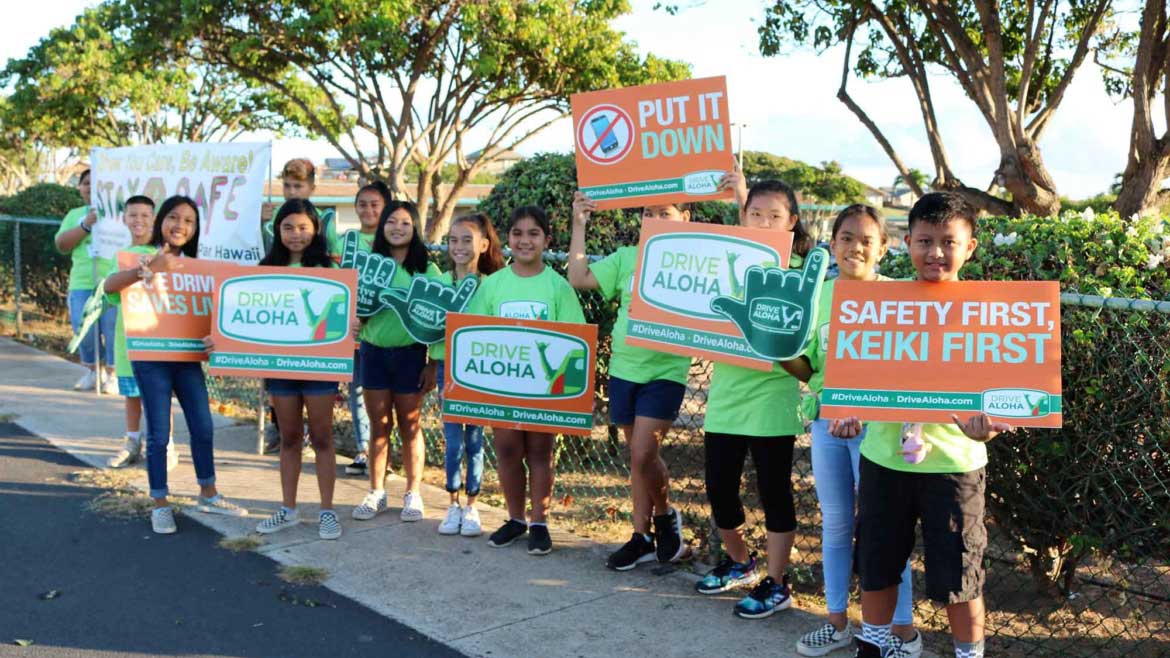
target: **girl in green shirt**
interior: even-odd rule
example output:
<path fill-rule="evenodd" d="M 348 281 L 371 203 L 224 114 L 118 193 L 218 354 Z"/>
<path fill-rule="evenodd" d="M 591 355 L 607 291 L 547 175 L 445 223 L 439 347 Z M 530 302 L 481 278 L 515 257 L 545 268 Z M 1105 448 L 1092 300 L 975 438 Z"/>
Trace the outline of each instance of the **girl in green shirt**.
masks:
<path fill-rule="evenodd" d="M 706 489 L 713 517 L 728 556 L 695 587 L 702 594 L 714 594 L 759 581 L 747 596 L 734 607 L 736 616 L 753 619 L 766 617 L 792 605 L 786 572 L 797 526 L 792 492 L 791 475 L 795 436 L 804 430 L 796 411 L 799 403 L 799 382 L 777 364 L 768 372 L 717 362 L 713 366 L 704 425 Z M 751 187 L 740 214 L 743 226 L 795 233 L 789 267 L 799 267 L 813 242 L 799 221 L 799 209 L 794 191 L 780 180 L 765 180 Z M 767 533 L 767 575 L 763 574 L 743 538 L 744 509 L 739 495 L 746 456 L 751 452 Z"/>
<path fill-rule="evenodd" d="M 468 312 L 483 315 L 566 322 L 585 323 L 584 315 L 576 293 L 567 281 L 544 263 L 543 255 L 551 240 L 550 222 L 542 209 L 530 206 L 518 208 L 512 213 L 508 228 L 508 241 L 512 254 L 512 264 L 482 281 Z M 553 454 L 555 434 L 494 427 L 493 433 L 498 475 L 510 519 L 490 536 L 489 544 L 495 548 L 509 545 L 528 532 L 528 554 L 543 555 L 551 553 L 552 544 L 547 525 L 547 511 L 551 503 L 554 478 Z M 531 515 L 529 523 L 525 514 L 526 492 L 531 488 Z"/>
<path fill-rule="evenodd" d="M 413 522 L 423 519 L 424 509 L 420 488 L 425 448 L 420 431 L 420 412 L 423 396 L 429 388 L 423 376 L 427 357 L 426 346 L 412 339 L 395 310 L 387 308 L 366 319 L 361 332 L 361 381 L 366 408 L 370 421 L 369 470 L 370 492 L 352 512 L 355 520 L 369 520 L 387 508 L 387 500 L 384 483 L 389 455 L 389 437 L 396 419 L 402 446 L 406 488 L 401 515 L 403 521 Z M 413 276 L 436 278 L 440 275 L 438 268 L 428 260 L 428 252 L 420 236 L 420 218 L 416 205 L 408 201 L 391 201 L 383 208 L 371 252 L 393 258 L 398 265 L 389 287 L 408 289 Z"/>

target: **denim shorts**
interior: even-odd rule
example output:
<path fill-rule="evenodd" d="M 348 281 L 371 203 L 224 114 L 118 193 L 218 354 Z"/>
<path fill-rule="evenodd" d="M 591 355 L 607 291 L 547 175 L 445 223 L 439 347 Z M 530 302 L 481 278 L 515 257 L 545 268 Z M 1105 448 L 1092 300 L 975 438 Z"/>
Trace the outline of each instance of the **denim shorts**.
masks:
<path fill-rule="evenodd" d="M 677 418 L 686 388 L 682 383 L 660 379 L 640 384 L 611 376 L 609 380 L 609 410 L 611 423 L 621 426 L 632 425 L 637 416 L 672 421 Z"/>
<path fill-rule="evenodd" d="M 306 380 L 276 379 L 265 379 L 265 388 L 270 395 L 277 396 L 289 396 L 300 395 L 304 396 L 325 395 L 336 395 L 339 389 L 338 382 Z"/>
<path fill-rule="evenodd" d="M 383 348 L 363 341 L 360 347 L 361 373 L 361 386 L 367 390 L 386 390 L 400 394 L 420 394 L 419 378 L 428 358 L 426 345 L 416 344 L 400 347 Z"/>
<path fill-rule="evenodd" d="M 132 376 L 118 376 L 117 378 L 119 395 L 124 397 L 137 398 L 141 397 L 136 378 Z"/>

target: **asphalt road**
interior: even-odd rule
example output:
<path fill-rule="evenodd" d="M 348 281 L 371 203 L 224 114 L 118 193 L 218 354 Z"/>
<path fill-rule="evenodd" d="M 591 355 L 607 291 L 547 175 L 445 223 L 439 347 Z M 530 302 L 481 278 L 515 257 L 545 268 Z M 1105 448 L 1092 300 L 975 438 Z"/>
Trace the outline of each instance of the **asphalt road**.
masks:
<path fill-rule="evenodd" d="M 180 533 L 168 536 L 152 535 L 146 519 L 127 521 L 107 519 L 86 510 L 85 504 L 101 491 L 69 482 L 68 474 L 86 468 L 82 463 L 10 422 L 0 422 L 0 656 L 86 658 L 133 656 L 300 657 L 388 656 L 457 657 L 458 653 L 325 588 L 289 586 L 276 577 L 278 564 L 256 553 L 233 554 L 217 547 L 219 535 L 189 519 L 180 519 Z M 17 639 L 33 641 L 30 646 L 16 646 Z"/>

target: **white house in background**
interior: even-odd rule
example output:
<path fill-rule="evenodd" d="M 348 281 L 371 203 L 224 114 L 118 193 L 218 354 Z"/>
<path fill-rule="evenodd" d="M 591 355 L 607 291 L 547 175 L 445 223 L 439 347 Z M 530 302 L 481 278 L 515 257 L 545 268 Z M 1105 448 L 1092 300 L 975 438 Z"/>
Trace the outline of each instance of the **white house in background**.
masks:
<path fill-rule="evenodd" d="M 885 193 L 880 189 L 862 183 L 863 187 L 863 194 L 866 204 L 878 208 L 882 208 L 885 204 Z"/>
<path fill-rule="evenodd" d="M 898 188 L 886 187 L 880 188 L 884 195 L 884 205 L 889 207 L 910 208 L 917 200 L 917 195 L 908 187 L 899 186 Z"/>
<path fill-rule="evenodd" d="M 524 158 L 520 153 L 512 150 L 506 150 L 490 162 L 485 165 L 481 171 L 485 173 L 498 175 L 502 173 Z M 482 149 L 467 155 L 468 163 L 473 163 L 477 161 L 482 153 Z"/>

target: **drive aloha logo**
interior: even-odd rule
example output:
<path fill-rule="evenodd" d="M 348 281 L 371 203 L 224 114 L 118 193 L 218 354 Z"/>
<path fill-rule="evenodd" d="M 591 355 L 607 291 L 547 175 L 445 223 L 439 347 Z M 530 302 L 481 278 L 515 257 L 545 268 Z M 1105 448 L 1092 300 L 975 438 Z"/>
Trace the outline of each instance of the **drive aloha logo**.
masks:
<path fill-rule="evenodd" d="M 776 267 L 779 263 L 779 254 L 773 249 L 747 240 L 707 233 L 687 233 L 654 236 L 646 242 L 639 291 L 641 298 L 652 306 L 667 311 L 692 317 L 721 321 L 724 317 L 711 309 L 711 300 L 719 296 L 743 297 L 746 270 L 753 265 Z"/>
<path fill-rule="evenodd" d="M 350 338 L 349 290 L 341 283 L 308 276 L 292 275 L 256 275 L 230 279 L 221 286 L 219 293 L 218 327 L 221 334 L 237 340 L 266 345 L 323 345 Z"/>
<path fill-rule="evenodd" d="M 461 386 L 484 393 L 519 398 L 565 399 L 591 393 L 588 389 L 590 356 L 588 343 L 575 336 L 546 330 L 516 327 L 473 327 L 456 329 L 449 344 L 452 378 Z"/>
<path fill-rule="evenodd" d="M 982 395 L 982 411 L 993 416 L 1015 418 L 1044 417 L 1053 412 L 1052 396 L 1046 392 L 1032 389 L 1009 389 L 1005 388 L 985 390 Z"/>

